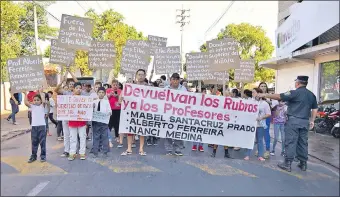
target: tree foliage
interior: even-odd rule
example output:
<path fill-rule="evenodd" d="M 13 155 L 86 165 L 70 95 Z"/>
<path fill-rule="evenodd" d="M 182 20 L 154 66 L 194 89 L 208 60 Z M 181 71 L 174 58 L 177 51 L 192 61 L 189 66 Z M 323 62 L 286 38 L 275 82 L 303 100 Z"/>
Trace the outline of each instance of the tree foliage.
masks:
<path fill-rule="evenodd" d="M 116 56 L 115 68 L 111 71 L 113 75 L 117 76 L 120 70 L 120 62 L 122 54 L 122 49 L 128 39 L 141 40 L 146 40 L 148 37 L 144 37 L 142 32 L 138 32 L 135 28 L 124 23 L 124 19 L 123 15 L 117 12 L 112 9 L 104 11 L 102 14 L 97 14 L 94 9 L 89 9 L 85 14 L 86 17 L 93 19 L 95 23 L 93 33 L 93 39 L 100 41 L 105 41 L 109 40 L 114 42 L 115 46 Z M 75 67 L 80 69 L 82 75 L 88 75 L 93 71 L 88 68 L 88 53 L 84 51 L 78 51 L 76 56 Z"/>
<path fill-rule="evenodd" d="M 239 42 L 239 52 L 241 59 L 255 59 L 255 77 L 254 81 L 258 81 L 273 82 L 275 74 L 273 70 L 261 67 L 257 64 L 261 61 L 267 60 L 267 59 L 271 58 L 274 48 L 269 38 L 267 37 L 265 32 L 262 27 L 258 26 L 254 26 L 248 23 L 243 23 L 239 24 L 229 24 L 217 35 L 217 39 L 232 38 Z M 200 46 L 201 52 L 207 52 L 206 43 Z M 232 68 L 229 72 L 231 80 L 234 76 L 234 71 Z M 230 85 L 236 85 L 232 81 Z"/>
<path fill-rule="evenodd" d="M 22 38 L 20 26 L 20 19 L 26 15 L 26 11 L 19 5 L 11 1 L 1 1 L 1 81 L 8 81 L 8 75 L 6 63 L 9 58 L 15 58 L 20 55 L 21 49 L 20 45 L 21 45 Z"/>

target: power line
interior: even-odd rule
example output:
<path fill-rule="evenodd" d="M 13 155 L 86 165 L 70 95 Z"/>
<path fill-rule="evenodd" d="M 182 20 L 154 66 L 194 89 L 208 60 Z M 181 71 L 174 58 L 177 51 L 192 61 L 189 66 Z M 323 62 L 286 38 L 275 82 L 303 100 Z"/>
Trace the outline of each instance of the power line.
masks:
<path fill-rule="evenodd" d="M 208 31 L 207 29 L 204 35 L 206 36 L 206 35 L 210 30 L 211 32 L 212 27 L 213 29 L 217 24 L 229 10 L 234 3 L 234 1 L 232 1 L 228 6 L 226 9 L 218 19 L 208 28 Z"/>
<path fill-rule="evenodd" d="M 56 20 L 60 22 L 62 22 L 60 20 L 48 11 L 42 6 L 37 3 L 34 1 L 32 1 L 33 3 L 41 8 Z"/>
<path fill-rule="evenodd" d="M 103 12 L 103 10 L 98 1 L 96 1 L 97 4 L 102 12 Z"/>
<path fill-rule="evenodd" d="M 85 13 L 86 11 L 86 9 L 77 1 L 76 1 L 79 6 L 84 10 Z"/>

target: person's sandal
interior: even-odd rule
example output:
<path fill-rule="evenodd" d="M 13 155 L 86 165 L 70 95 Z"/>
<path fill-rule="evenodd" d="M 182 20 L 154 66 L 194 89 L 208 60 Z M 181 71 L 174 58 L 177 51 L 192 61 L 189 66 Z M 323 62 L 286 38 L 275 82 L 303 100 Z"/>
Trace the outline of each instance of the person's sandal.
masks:
<path fill-rule="evenodd" d="M 145 153 L 147 152 L 139 152 L 139 155 L 144 156 L 148 155 Z"/>
<path fill-rule="evenodd" d="M 121 153 L 121 156 L 131 155 L 132 153 L 133 152 L 123 151 L 125 152 Z"/>

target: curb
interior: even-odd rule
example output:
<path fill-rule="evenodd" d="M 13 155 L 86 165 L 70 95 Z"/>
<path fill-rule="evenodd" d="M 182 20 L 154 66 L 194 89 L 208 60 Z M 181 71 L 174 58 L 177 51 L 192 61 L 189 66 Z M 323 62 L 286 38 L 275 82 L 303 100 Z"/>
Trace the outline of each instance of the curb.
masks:
<path fill-rule="evenodd" d="M 320 161 L 325 163 L 337 169 L 340 169 L 339 166 L 335 166 L 335 165 L 328 162 L 315 156 L 308 153 L 308 157 L 309 156 Z M 280 140 L 277 141 L 281 144 L 282 144 L 282 141 Z M 271 139 L 274 139 L 272 136 Z"/>
<path fill-rule="evenodd" d="M 3 142 L 14 138 L 21 135 L 26 134 L 32 131 L 31 130 L 30 128 L 27 129 L 23 129 L 15 131 L 9 132 L 8 134 L 1 136 L 1 142 Z"/>

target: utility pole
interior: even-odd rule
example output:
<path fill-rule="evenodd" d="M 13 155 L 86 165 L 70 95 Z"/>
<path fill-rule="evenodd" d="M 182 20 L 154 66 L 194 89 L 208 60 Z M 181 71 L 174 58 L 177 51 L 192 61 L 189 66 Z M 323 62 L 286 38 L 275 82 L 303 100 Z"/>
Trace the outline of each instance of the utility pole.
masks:
<path fill-rule="evenodd" d="M 183 56 L 182 52 L 184 51 L 182 50 L 183 44 L 183 36 L 184 26 L 190 23 L 190 21 L 188 20 L 186 20 L 190 18 L 190 9 L 184 9 L 182 3 L 182 9 L 175 9 L 177 10 L 175 11 L 180 13 L 176 15 L 177 21 L 175 22 L 180 24 L 181 38 L 181 46 L 180 48 L 181 60 Z M 182 59 L 181 66 L 181 73 L 183 73 L 183 61 Z M 189 15 L 186 15 L 186 13 L 189 13 Z"/>
<path fill-rule="evenodd" d="M 33 0 L 34 12 L 34 26 L 35 36 L 36 50 L 36 54 L 39 55 L 41 54 L 40 51 L 38 36 L 38 31 L 37 16 L 37 12 L 35 3 Z"/>

